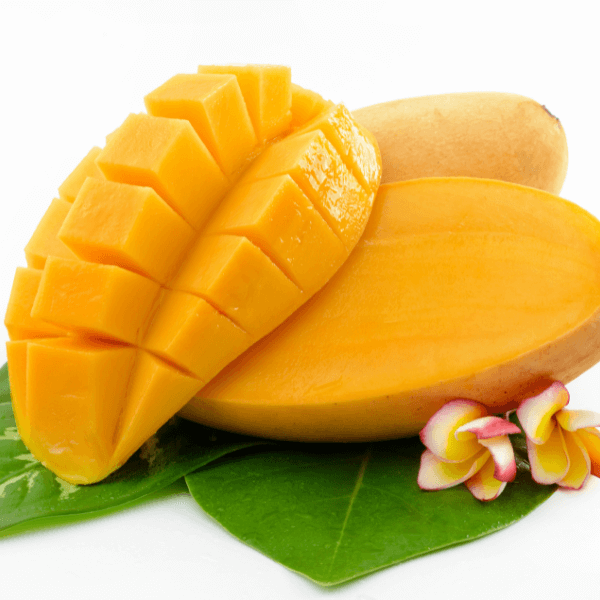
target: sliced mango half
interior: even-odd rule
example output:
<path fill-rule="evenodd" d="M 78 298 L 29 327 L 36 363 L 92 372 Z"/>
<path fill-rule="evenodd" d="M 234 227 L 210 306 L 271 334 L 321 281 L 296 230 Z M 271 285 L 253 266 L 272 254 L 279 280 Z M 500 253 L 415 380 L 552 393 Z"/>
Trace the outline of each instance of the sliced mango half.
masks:
<path fill-rule="evenodd" d="M 234 67 L 201 66 L 198 73 L 175 76 L 145 97 L 148 114 L 132 114 L 108 137 L 106 147 L 92 149 L 63 184 L 26 248 L 28 268 L 18 268 L 7 314 L 9 372 L 19 430 L 33 454 L 60 477 L 77 485 L 101 480 L 114 471 L 225 366 L 288 317 L 326 283 L 347 258 L 366 226 L 381 176 L 381 159 L 374 139 L 356 124 L 346 108 L 305 96 L 304 103 L 315 102 L 293 115 L 290 68 L 266 65 Z"/>

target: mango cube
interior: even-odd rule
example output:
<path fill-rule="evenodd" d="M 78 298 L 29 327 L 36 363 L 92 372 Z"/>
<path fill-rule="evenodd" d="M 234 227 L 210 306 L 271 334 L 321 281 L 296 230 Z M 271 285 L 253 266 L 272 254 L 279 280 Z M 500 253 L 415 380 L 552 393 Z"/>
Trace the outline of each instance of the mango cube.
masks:
<path fill-rule="evenodd" d="M 71 208 L 72 204 L 64 200 L 55 198 L 52 202 L 36 228 L 35 232 L 25 248 L 26 261 L 28 266 L 35 269 L 43 269 L 47 256 L 53 256 L 75 259 L 75 255 L 57 236 L 58 232 Z"/>
<path fill-rule="evenodd" d="M 122 465 L 140 446 L 189 401 L 192 396 L 202 387 L 203 382 L 164 362 L 160 359 L 144 351 L 139 351 L 134 365 L 130 366 L 126 405 L 120 417 L 116 438 L 118 440 L 110 462 L 110 471 Z M 165 389 L 170 392 L 165 395 Z"/>
<path fill-rule="evenodd" d="M 237 79 L 232 75 L 182 74 L 175 76 L 145 97 L 145 104 L 150 115 L 188 120 L 214 157 L 226 175 L 231 175 L 245 163 L 248 155 L 258 142 Z"/>
<path fill-rule="evenodd" d="M 151 187 L 195 229 L 199 229 L 229 186 L 228 181 L 210 153 L 188 121 L 132 113 L 111 137 L 97 159 L 97 163 L 107 179 L 118 182 Z"/>
<path fill-rule="evenodd" d="M 67 333 L 64 329 L 52 324 L 31 316 L 31 312 L 39 287 L 43 271 L 29 268 L 18 267 L 16 271 L 5 317 L 5 325 L 12 341 L 36 338 L 63 337 Z"/>
<path fill-rule="evenodd" d="M 9 377 L 9 381 L 12 407 L 20 437 L 28 447 L 30 444 L 30 438 L 31 424 L 26 413 L 26 394 L 27 390 L 26 377 L 27 352 L 28 340 L 19 340 L 6 342 L 6 347 L 7 359 L 10 364 Z"/>
<path fill-rule="evenodd" d="M 84 181 L 89 177 L 100 179 L 104 179 L 104 175 L 97 165 L 96 159 L 102 150 L 98 147 L 93 147 L 87 155 L 82 160 L 73 171 L 58 188 L 60 198 L 65 201 L 72 203 L 77 195 Z"/>
<path fill-rule="evenodd" d="M 317 130 L 290 137 L 264 151 L 245 174 L 243 181 L 250 182 L 278 175 L 289 174 L 313 203 L 325 220 L 336 233 L 348 249 L 354 246 L 362 234 L 367 216 L 370 212 L 374 195 L 365 191 L 343 162 L 339 155 L 321 131 Z"/>
<path fill-rule="evenodd" d="M 343 104 L 338 104 L 322 112 L 305 126 L 302 131 L 321 131 L 337 151 L 351 170 L 353 174 L 366 190 L 372 190 L 377 188 L 378 184 L 376 164 L 378 151 L 365 132 L 358 127 L 352 116 Z"/>
<path fill-rule="evenodd" d="M 116 265 L 134 271 L 164 284 L 175 272 L 193 238 L 194 233 L 190 226 L 161 199 L 152 188 L 97 180 L 89 178 L 83 185 L 59 233 L 60 239 L 82 259 L 91 262 Z"/>
<path fill-rule="evenodd" d="M 324 263 L 335 269 L 343 263 L 347 254 L 343 244 L 295 182 L 287 174 L 245 185 L 237 186 L 224 200 L 212 218 L 206 233 L 234 234 L 244 236 L 261 249 L 299 288 L 308 293 L 312 293 L 320 287 L 320 268 Z"/>
<path fill-rule="evenodd" d="M 31 311 L 32 318 L 36 318 L 95 337 L 108 338 L 137 345 L 143 337 L 145 329 L 159 293 L 160 287 L 154 282 L 137 274 L 113 265 L 102 265 L 78 261 L 71 261 L 52 257 L 47 261 L 36 298 Z"/>
<path fill-rule="evenodd" d="M 144 342 L 145 348 L 194 374 L 201 381 L 207 382 L 231 361 L 231 357 L 241 354 L 252 342 L 251 336 L 201 298 L 191 294 L 173 291 L 167 291 L 162 301 L 161 310 L 154 320 Z"/>
<path fill-rule="evenodd" d="M 209 235 L 201 238 L 191 251 L 178 276 L 173 283 L 173 289 L 198 295 L 230 318 L 234 323 L 253 336 L 260 336 L 283 320 L 283 314 L 288 314 L 303 302 L 303 292 L 287 278 L 260 249 L 255 246 L 246 238 L 226 235 L 214 236 Z"/>
<path fill-rule="evenodd" d="M 332 101 L 328 101 L 314 91 L 305 88 L 293 83 L 291 84 L 292 98 L 291 108 L 292 116 L 291 126 L 295 128 L 302 126 L 315 117 L 325 109 L 333 105 Z"/>
<path fill-rule="evenodd" d="M 30 441 L 34 452 L 43 453 L 50 468 L 62 471 L 73 483 L 84 482 L 89 478 L 105 474 L 105 466 L 112 454 L 114 437 L 119 416 L 123 408 L 129 379 L 136 353 L 134 348 L 95 342 L 90 340 L 58 338 L 54 340 L 27 341 L 26 415 L 32 430 L 36 431 L 35 439 Z"/>
<path fill-rule="evenodd" d="M 265 141 L 283 133 L 291 126 L 291 72 L 290 67 L 270 65 L 241 65 L 239 66 L 199 66 L 198 73 L 204 74 L 231 74 L 236 76 L 247 106 L 257 136 L 260 141 Z"/>

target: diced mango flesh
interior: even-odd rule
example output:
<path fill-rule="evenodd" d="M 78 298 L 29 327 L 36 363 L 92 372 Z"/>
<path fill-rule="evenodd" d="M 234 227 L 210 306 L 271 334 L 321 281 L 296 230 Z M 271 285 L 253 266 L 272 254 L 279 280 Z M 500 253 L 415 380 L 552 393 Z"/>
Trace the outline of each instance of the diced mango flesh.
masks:
<path fill-rule="evenodd" d="M 286 277 L 259 248 L 243 237 L 221 235 L 202 237 L 197 245 L 191 251 L 178 277 L 173 284 L 174 289 L 191 293 L 205 299 L 251 335 L 261 337 L 284 319 L 283 314 L 290 314 L 305 300 L 301 290 Z"/>
<path fill-rule="evenodd" d="M 344 246 L 310 201 L 288 174 L 236 187 L 224 200 L 212 218 L 206 234 L 231 234 L 244 236 L 257 246 L 301 289 L 310 294 L 321 286 L 318 264 L 325 263 L 335 270 L 347 258 Z"/>
<path fill-rule="evenodd" d="M 131 454 L 228 363 L 290 315 L 329 279 L 346 258 L 365 226 L 375 194 L 359 184 L 325 134 L 315 130 L 303 135 L 291 130 L 289 69 L 255 66 L 245 68 L 223 67 L 221 72 L 176 76 L 145 98 L 150 115 L 130 115 L 120 128 L 109 135 L 105 149 L 89 154 L 68 179 L 70 204 L 57 200 L 64 213 L 49 227 L 38 254 L 45 257 L 43 271 L 23 268 L 17 275 L 6 320 L 14 342 L 9 342 L 9 368 L 16 392 L 22 430 L 33 453 L 58 475 L 74 483 L 90 483 L 104 477 L 124 463 Z M 287 140 L 270 142 L 273 135 L 296 134 L 282 158 L 274 149 Z M 263 161 L 258 178 L 254 173 L 259 153 L 272 154 L 271 167 Z M 96 156 L 100 177 L 91 169 L 89 156 Z M 56 244 L 62 244 L 70 255 L 59 255 Z M 70 383 L 69 371 L 78 371 Z M 44 380 L 50 381 L 44 397 Z"/>
<path fill-rule="evenodd" d="M 12 341 L 34 338 L 61 337 L 66 335 L 65 329 L 31 316 L 31 312 L 39 287 L 43 271 L 29 268 L 18 267 L 16 271 L 5 317 L 5 325 Z"/>
<path fill-rule="evenodd" d="M 30 439 L 31 425 L 26 412 L 26 392 L 27 388 L 26 381 L 27 347 L 29 342 L 26 340 L 19 340 L 6 342 L 7 359 L 10 366 L 9 373 L 9 380 L 12 405 L 13 411 L 20 436 L 24 443 L 29 447 L 30 445 Z"/>
<path fill-rule="evenodd" d="M 157 117 L 133 113 L 112 136 L 106 146 L 98 156 L 97 163 L 107 179 L 118 182 L 151 187 L 179 214 L 195 229 L 199 229 L 229 187 L 228 181 L 214 159 L 188 121 L 180 119 Z"/>
<path fill-rule="evenodd" d="M 72 204 L 64 200 L 55 198 L 42 218 L 30 240 L 25 248 L 26 261 L 28 266 L 35 269 L 43 269 L 48 256 L 59 256 L 65 258 L 76 258 L 75 254 L 57 237 L 58 232 L 71 208 Z"/>
<path fill-rule="evenodd" d="M 121 415 L 116 436 L 117 442 L 108 465 L 108 473 L 120 466 L 151 436 L 179 410 L 186 404 L 202 382 L 146 352 L 139 350 L 134 366 L 128 373 L 129 377 L 127 401 Z"/>
<path fill-rule="evenodd" d="M 174 77 L 145 97 L 145 103 L 149 114 L 154 116 L 187 119 L 214 157 L 225 174 L 230 175 L 240 168 L 258 142 L 236 77 L 232 75 L 182 74 Z"/>
<path fill-rule="evenodd" d="M 47 262 L 31 312 L 32 317 L 93 337 L 109 338 L 117 341 L 137 345 L 143 338 L 147 324 L 157 301 L 160 289 L 158 284 L 137 274 L 119 267 L 51 257 Z"/>
<path fill-rule="evenodd" d="M 84 181 L 89 177 L 97 179 L 103 179 L 104 175 L 97 165 L 96 160 L 101 151 L 100 147 L 93 147 L 61 185 L 58 189 L 60 198 L 65 201 L 72 203 L 75 199 Z"/>
<path fill-rule="evenodd" d="M 250 182 L 278 175 L 288 174 L 309 198 L 326 221 L 339 237 L 348 249 L 353 247 L 359 239 L 371 209 L 371 205 L 368 199 L 374 197 L 372 192 L 364 189 L 357 181 L 334 148 L 321 131 L 314 131 L 288 138 L 266 150 L 250 167 L 243 178 L 243 182 Z"/>
<path fill-rule="evenodd" d="M 291 125 L 291 103 L 292 99 L 291 84 L 291 69 L 285 66 L 265 65 L 244 65 L 240 66 L 199 66 L 198 73 L 204 74 L 230 74 L 236 76 L 258 139 L 264 141 L 285 133 Z"/>
<path fill-rule="evenodd" d="M 59 233 L 60 239 L 73 249 L 80 259 L 91 262 L 116 265 L 144 275 L 161 283 L 167 282 L 177 269 L 194 236 L 192 228 L 160 198 L 152 188 L 96 180 L 89 178 L 84 184 L 74 204 Z"/>
<path fill-rule="evenodd" d="M 63 475 L 72 483 L 83 483 L 100 475 L 106 475 L 105 471 L 111 457 L 116 423 L 127 392 L 128 381 L 137 351 L 132 347 L 101 344 L 86 340 L 58 338 L 54 340 L 30 341 L 27 346 L 26 417 L 31 428 L 30 449 L 51 469 Z"/>
<path fill-rule="evenodd" d="M 372 166 L 377 163 L 377 147 L 372 143 L 371 134 L 361 129 L 355 122 L 348 110 L 341 104 L 319 113 L 313 120 L 304 126 L 302 130 L 322 132 L 331 143 L 350 168 L 353 174 L 365 189 L 376 189 L 378 185 L 377 169 Z"/>
<path fill-rule="evenodd" d="M 192 373 L 200 380 L 207 381 L 229 363 L 231 355 L 238 355 L 252 343 L 253 337 L 203 299 L 195 295 L 168 290 L 164 292 L 165 296 L 162 300 L 161 310 L 154 320 L 144 342 L 145 347 L 150 351 Z"/>
<path fill-rule="evenodd" d="M 292 95 L 292 102 L 291 107 L 292 117 L 291 126 L 294 128 L 303 126 L 309 121 L 334 104 L 330 101 L 327 101 L 320 95 L 313 91 L 292 83 L 291 87 Z"/>

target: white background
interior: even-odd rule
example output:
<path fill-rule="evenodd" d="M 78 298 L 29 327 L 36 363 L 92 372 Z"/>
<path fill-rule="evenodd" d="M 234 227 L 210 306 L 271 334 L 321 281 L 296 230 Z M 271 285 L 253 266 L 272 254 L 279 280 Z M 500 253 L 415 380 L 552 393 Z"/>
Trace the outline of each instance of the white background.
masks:
<path fill-rule="evenodd" d="M 16 3 L 0 1 L 1 120 L 0 313 L 4 313 L 15 268 L 25 264 L 22 250 L 64 177 L 93 145 L 104 145 L 104 136 L 118 126 L 129 112 L 143 111 L 143 96 L 177 72 L 194 72 L 198 63 L 280 63 L 292 66 L 293 80 L 353 109 L 395 98 L 459 91 L 502 91 L 531 96 L 560 118 L 567 133 L 571 163 L 562 195 L 600 216 L 599 166 L 598 65 L 600 46 L 595 15 L 586 12 L 594 3 L 500 2 L 269 2 L 180 2 Z M 0 539 L 0 591 L 5 598 L 92 598 L 313 599 L 381 600 L 391 598 L 556 598 L 566 594 L 576 599 L 600 598 L 597 557 L 600 551 L 600 486 L 595 479 L 582 493 L 560 493 L 520 523 L 479 541 L 396 566 L 334 590 L 324 590 L 238 542 L 202 513 L 187 495 L 179 495 L 86 522 Z M 571 384 L 572 407 L 600 410 L 598 367 Z"/>

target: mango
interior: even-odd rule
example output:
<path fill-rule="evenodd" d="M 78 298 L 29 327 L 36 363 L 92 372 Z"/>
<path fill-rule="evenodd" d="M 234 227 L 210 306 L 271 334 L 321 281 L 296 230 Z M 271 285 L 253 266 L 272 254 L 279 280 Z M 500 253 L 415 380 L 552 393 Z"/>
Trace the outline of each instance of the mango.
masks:
<path fill-rule="evenodd" d="M 8 345 L 9 374 L 19 432 L 33 454 L 60 477 L 76 485 L 100 481 L 120 466 L 222 368 L 282 322 L 319 290 L 344 262 L 364 231 L 381 177 L 381 162 L 376 143 L 343 106 L 323 103 L 306 126 L 292 125 L 292 93 L 290 68 L 269 65 L 199 67 L 199 73 L 175 76 L 145 97 L 148 114 L 131 114 L 107 139 L 105 148 L 93 148 L 64 182 L 26 249 L 28 268 L 17 270 L 5 322 L 11 339 Z"/>
<path fill-rule="evenodd" d="M 513 94 L 483 92 L 437 95 L 397 100 L 358 109 L 352 113 L 357 121 L 374 135 L 379 145 L 383 163 L 382 184 L 425 177 L 465 176 L 503 180 L 533 187 L 559 195 L 566 176 L 568 161 L 567 141 L 561 123 L 543 106 L 531 99 Z"/>
<path fill-rule="evenodd" d="M 291 127 L 300 127 L 334 104 L 330 101 L 328 101 L 314 91 L 304 88 L 296 84 L 292 83 L 291 87 L 292 93 L 291 113 L 292 113 Z"/>
<path fill-rule="evenodd" d="M 231 431 L 284 440 L 342 442 L 368 441 L 415 435 L 444 403 L 455 398 L 475 399 L 500 413 L 558 380 L 568 383 L 600 359 L 600 223 L 583 209 L 550 193 L 511 183 L 473 178 L 426 178 L 381 186 L 367 228 L 351 255 L 331 281 L 283 324 L 226 367 L 180 413 L 183 417 Z"/>

